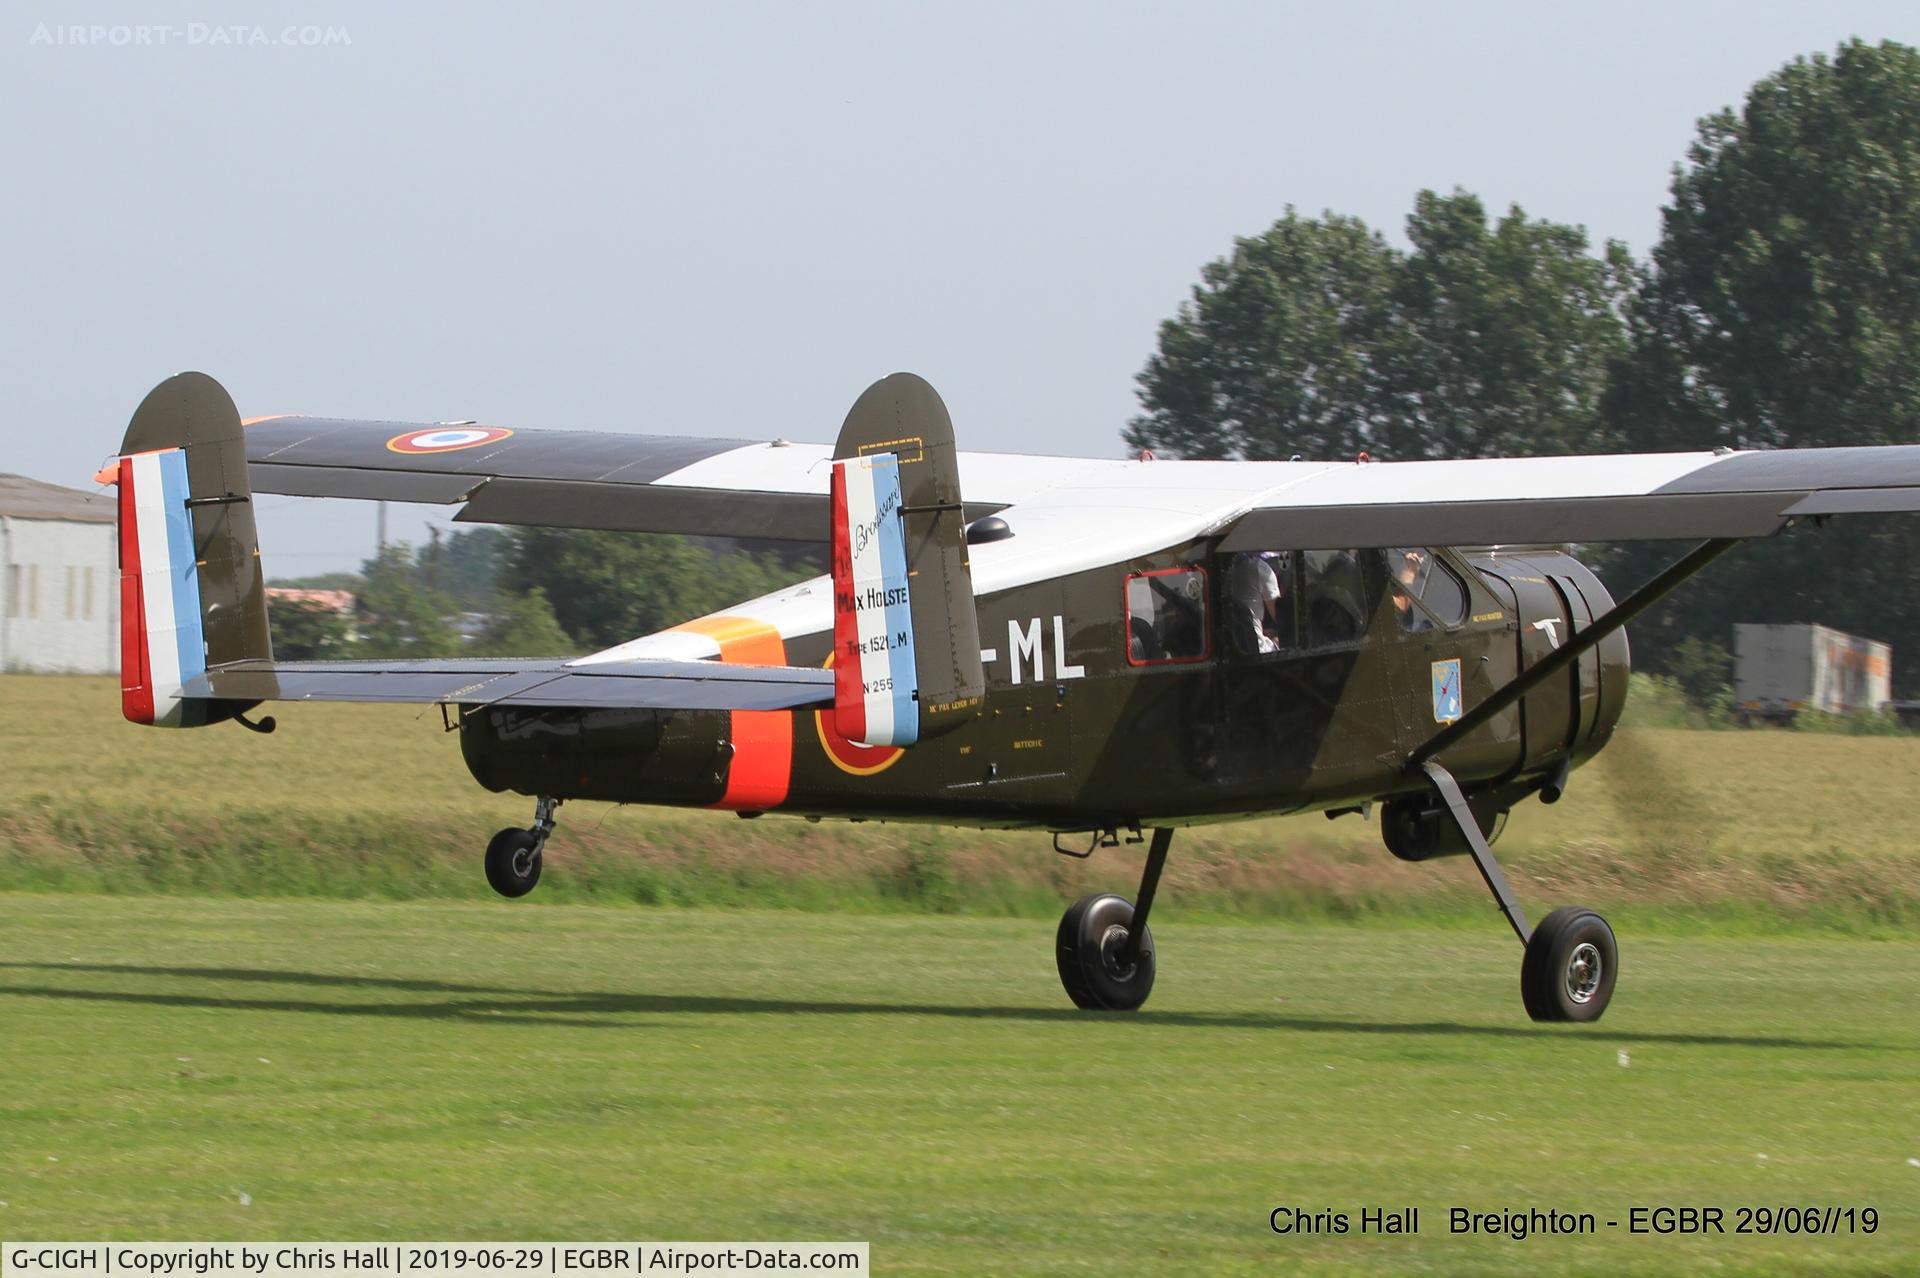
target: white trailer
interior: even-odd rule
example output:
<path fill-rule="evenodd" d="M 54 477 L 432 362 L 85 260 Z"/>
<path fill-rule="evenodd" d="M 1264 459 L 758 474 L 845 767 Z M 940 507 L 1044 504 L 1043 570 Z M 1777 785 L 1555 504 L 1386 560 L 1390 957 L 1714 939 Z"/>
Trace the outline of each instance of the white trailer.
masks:
<path fill-rule="evenodd" d="M 1735 625 L 1735 708 L 1742 716 L 1787 722 L 1804 710 L 1844 715 L 1878 711 L 1891 700 L 1891 646 L 1815 624 L 1774 625 L 1740 624 Z"/>

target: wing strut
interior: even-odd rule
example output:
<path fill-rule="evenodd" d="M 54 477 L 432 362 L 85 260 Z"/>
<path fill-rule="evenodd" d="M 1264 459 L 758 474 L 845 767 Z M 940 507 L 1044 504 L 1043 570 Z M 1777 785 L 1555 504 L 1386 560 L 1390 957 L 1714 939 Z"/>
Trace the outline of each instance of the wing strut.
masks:
<path fill-rule="evenodd" d="M 1745 540 L 1737 538 L 1718 538 L 1704 541 L 1578 633 L 1552 653 L 1500 688 L 1497 692 L 1410 753 L 1404 766 L 1410 773 L 1520 700 L 1524 695 L 1564 671 L 1599 642 L 1669 595 L 1675 588 Z"/>
<path fill-rule="evenodd" d="M 1468 847 L 1476 866 L 1503 913 L 1524 947 L 1530 943 L 1532 930 L 1484 836 L 1455 778 L 1439 762 L 1429 761 L 1422 766 L 1446 806 Z"/>

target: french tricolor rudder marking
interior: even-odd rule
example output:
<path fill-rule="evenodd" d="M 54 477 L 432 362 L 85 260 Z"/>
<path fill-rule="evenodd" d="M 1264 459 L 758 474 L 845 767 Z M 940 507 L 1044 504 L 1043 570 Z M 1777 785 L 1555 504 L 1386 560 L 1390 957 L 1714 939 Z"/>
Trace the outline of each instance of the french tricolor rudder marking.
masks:
<path fill-rule="evenodd" d="M 123 713 L 129 721 L 160 726 L 190 726 L 196 719 L 181 696 L 184 683 L 205 671 L 205 639 L 191 515 L 187 502 L 190 493 L 185 453 L 178 448 L 123 457 L 118 464 L 118 526 L 121 576 Z"/>
<path fill-rule="evenodd" d="M 918 695 L 898 458 L 889 452 L 834 461 L 831 479 L 831 526 L 836 730 L 850 741 L 871 746 L 910 746 L 919 734 Z"/>

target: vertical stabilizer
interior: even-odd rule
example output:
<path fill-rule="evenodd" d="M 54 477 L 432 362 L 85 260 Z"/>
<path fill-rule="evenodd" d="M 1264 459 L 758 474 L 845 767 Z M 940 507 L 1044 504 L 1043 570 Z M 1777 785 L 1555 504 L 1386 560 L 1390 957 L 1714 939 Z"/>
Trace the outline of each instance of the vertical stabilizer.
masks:
<path fill-rule="evenodd" d="M 970 718 L 985 690 L 952 423 L 944 405 L 927 381 L 901 372 L 870 386 L 848 413 L 835 448 L 831 545 L 835 608 L 836 721 L 848 739 L 872 745 L 907 745 Z"/>
<path fill-rule="evenodd" d="M 246 703 L 184 698 L 183 686 L 212 666 L 243 659 L 271 659 L 265 597 L 240 418 L 227 392 L 206 374 L 182 373 L 154 388 L 134 413 L 112 475 L 118 486 L 123 712 L 132 722 L 180 727 L 216 722 L 246 709 Z"/>

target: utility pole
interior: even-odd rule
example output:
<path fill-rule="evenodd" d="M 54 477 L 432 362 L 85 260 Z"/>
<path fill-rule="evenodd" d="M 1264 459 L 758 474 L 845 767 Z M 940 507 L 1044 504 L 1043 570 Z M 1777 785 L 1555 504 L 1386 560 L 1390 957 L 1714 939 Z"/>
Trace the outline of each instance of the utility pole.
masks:
<path fill-rule="evenodd" d="M 377 536 L 376 555 L 384 551 L 387 544 L 387 503 L 380 500 L 377 504 Z"/>

